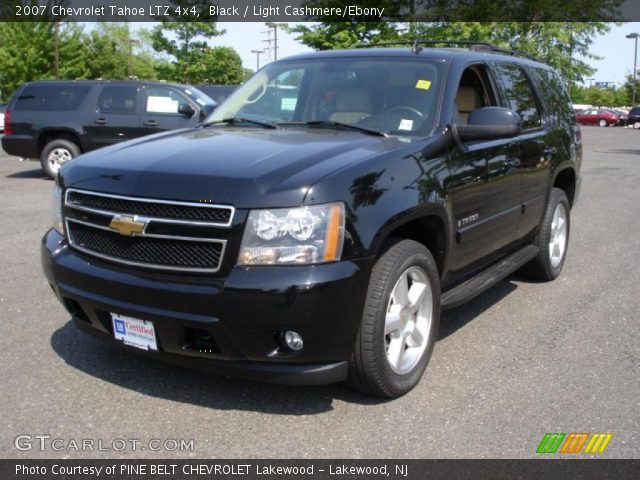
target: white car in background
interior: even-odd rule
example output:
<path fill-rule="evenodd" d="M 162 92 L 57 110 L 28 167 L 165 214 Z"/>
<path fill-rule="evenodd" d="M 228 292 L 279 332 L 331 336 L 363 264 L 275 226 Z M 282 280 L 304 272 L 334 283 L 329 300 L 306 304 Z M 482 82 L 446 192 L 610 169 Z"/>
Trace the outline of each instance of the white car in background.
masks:
<path fill-rule="evenodd" d="M 6 104 L 0 104 L 0 132 L 4 132 L 4 114 L 6 110 Z"/>
<path fill-rule="evenodd" d="M 4 132 L 4 113 L 7 108 L 7 105 L 4 103 L 0 103 L 0 132 Z"/>

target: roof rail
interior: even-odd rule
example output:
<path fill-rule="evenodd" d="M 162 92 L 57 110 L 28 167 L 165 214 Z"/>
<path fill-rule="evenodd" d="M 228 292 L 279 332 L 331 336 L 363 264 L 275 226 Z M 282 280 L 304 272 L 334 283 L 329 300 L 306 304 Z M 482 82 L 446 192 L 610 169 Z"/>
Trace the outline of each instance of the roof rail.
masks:
<path fill-rule="evenodd" d="M 433 48 L 439 46 L 457 46 L 466 47 L 473 51 L 498 53 L 526 58 L 532 60 L 536 60 L 536 58 L 525 52 L 518 50 L 510 50 L 501 48 L 493 44 L 487 42 L 473 41 L 439 40 L 417 40 L 409 41 L 398 40 L 398 41 L 385 42 L 370 44 L 360 44 L 354 48 L 367 48 L 400 45 L 411 45 L 413 53 L 419 53 L 425 47 L 429 47 Z"/>

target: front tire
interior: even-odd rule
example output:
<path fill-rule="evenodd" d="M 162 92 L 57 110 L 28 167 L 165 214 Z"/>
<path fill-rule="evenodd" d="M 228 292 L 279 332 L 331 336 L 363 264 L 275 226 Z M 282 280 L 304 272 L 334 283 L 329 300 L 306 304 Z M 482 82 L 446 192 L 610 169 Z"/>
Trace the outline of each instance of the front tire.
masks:
<path fill-rule="evenodd" d="M 564 264 L 568 247 L 570 228 L 570 206 L 565 191 L 553 187 L 550 197 L 539 231 L 534 241 L 534 245 L 538 246 L 539 250 L 538 256 L 527 265 L 524 270 L 527 275 L 533 278 L 544 281 L 551 281 L 559 276 Z"/>
<path fill-rule="evenodd" d="M 79 147 L 74 143 L 65 139 L 55 139 L 46 144 L 42 151 L 40 159 L 42 168 L 47 176 L 52 179 L 56 176 L 61 166 L 81 154 Z"/>
<path fill-rule="evenodd" d="M 373 269 L 369 284 L 365 306 L 357 339 L 349 364 L 348 384 L 364 393 L 386 398 L 394 398 L 405 394 L 417 385 L 429 361 L 437 336 L 440 314 L 440 289 L 438 269 L 430 251 L 420 243 L 410 240 L 399 240 L 392 244 L 378 260 Z"/>

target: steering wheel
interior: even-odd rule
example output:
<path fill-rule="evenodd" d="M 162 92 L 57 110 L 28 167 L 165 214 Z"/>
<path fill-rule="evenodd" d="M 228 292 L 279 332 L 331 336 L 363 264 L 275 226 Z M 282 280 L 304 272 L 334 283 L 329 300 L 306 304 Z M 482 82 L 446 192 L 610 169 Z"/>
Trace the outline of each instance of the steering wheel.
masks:
<path fill-rule="evenodd" d="M 402 105 L 398 105 L 393 107 L 392 107 L 386 112 L 391 113 L 395 111 L 407 111 L 417 116 L 421 119 L 424 118 L 424 114 L 418 110 L 410 106 Z"/>

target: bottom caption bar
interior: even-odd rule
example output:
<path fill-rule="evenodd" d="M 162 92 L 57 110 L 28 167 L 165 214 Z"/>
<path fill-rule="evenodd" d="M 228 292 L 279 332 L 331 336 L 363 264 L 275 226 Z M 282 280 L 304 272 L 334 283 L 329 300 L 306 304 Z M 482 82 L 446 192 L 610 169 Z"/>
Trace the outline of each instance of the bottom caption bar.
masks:
<path fill-rule="evenodd" d="M 153 460 L 0 460 L 0 480 L 50 480 L 87 480 L 91 479 L 110 480 L 138 480 L 161 479 L 165 480 L 244 479 L 277 480 L 304 478 L 342 480 L 386 478 L 391 479 L 427 479 L 431 480 L 470 479 L 503 479 L 536 480 L 548 478 L 577 479 L 611 479 L 622 480 L 636 478 L 640 468 L 640 460 L 619 460 L 575 459 L 567 460 L 546 459 L 542 460 L 304 460 Z"/>

